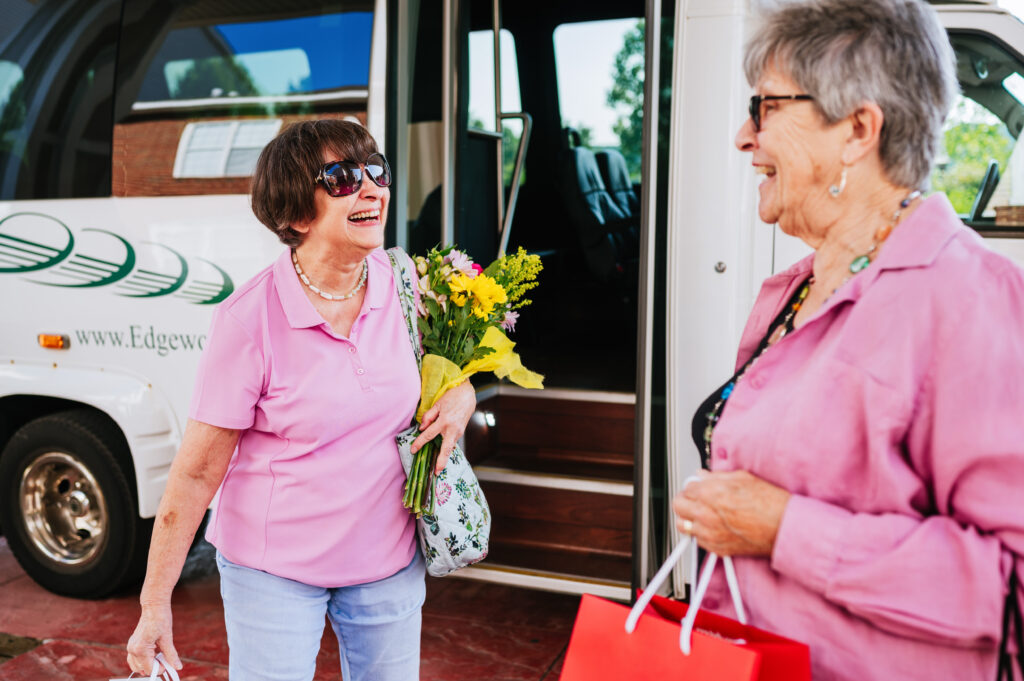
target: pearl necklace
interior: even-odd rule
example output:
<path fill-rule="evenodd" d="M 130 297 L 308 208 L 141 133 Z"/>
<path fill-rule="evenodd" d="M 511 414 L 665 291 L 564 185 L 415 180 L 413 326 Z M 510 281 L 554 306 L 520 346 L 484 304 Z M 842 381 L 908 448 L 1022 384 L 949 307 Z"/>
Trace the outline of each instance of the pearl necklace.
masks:
<path fill-rule="evenodd" d="M 364 285 L 367 279 L 368 271 L 368 266 L 365 257 L 362 263 L 362 271 L 358 282 L 352 290 L 345 294 L 332 294 L 324 291 L 312 283 L 299 264 L 296 252 L 292 250 L 292 260 L 295 271 L 301 282 L 313 292 L 325 300 L 334 301 L 346 300 L 352 298 Z"/>

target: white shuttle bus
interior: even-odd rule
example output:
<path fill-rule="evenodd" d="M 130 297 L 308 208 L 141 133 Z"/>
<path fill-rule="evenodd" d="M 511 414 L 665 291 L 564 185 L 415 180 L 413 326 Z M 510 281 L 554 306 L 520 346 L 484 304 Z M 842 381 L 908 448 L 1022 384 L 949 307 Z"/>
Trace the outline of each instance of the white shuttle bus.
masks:
<path fill-rule="evenodd" d="M 674 541 L 668 500 L 700 460 L 689 436 L 692 411 L 730 370 L 740 331 L 761 281 L 805 253 L 802 246 L 757 219 L 755 173 L 731 144 L 751 93 L 741 73 L 741 46 L 761 0 L 572 0 L 561 2 L 479 0 L 4 0 L 0 33 L 0 527 L 16 558 L 35 581 L 60 594 L 97 598 L 138 581 L 144 567 L 152 523 L 184 427 L 195 373 L 213 307 L 276 257 L 284 246 L 252 217 L 246 193 L 261 147 L 289 122 L 336 116 L 362 121 L 382 145 L 396 174 L 386 240 L 415 252 L 455 241 L 481 262 L 520 246 L 541 255 L 546 269 L 516 336 L 525 364 L 547 375 L 547 390 L 532 394 L 501 383 L 478 384 L 478 405 L 464 442 L 495 514 L 489 558 L 461 576 L 529 587 L 626 599 L 643 584 Z M 933 180 L 991 245 L 1024 263 L 1024 209 L 994 208 L 1024 204 L 1024 153 L 1015 147 L 1024 124 L 1024 24 L 992 2 L 937 5 L 956 50 L 963 95 L 948 125 L 946 152 Z M 581 86 L 601 90 L 591 121 L 577 114 Z M 594 62 L 611 59 L 601 82 L 593 84 Z M 678 571 L 674 589 L 682 594 L 690 576 Z"/>

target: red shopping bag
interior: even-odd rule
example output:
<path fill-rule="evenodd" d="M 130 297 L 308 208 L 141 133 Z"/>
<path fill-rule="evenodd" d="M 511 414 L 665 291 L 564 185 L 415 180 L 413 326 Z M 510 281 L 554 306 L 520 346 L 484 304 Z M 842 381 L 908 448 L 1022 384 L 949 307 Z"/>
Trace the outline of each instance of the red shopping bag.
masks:
<path fill-rule="evenodd" d="M 631 609 L 626 606 L 589 595 L 583 595 L 563 667 L 561 681 L 594 681 L 607 680 L 664 681 L 674 680 L 703 681 L 811 681 L 809 651 L 805 645 L 705 611 L 697 613 L 690 655 L 684 654 L 679 648 L 680 622 L 687 610 L 687 604 L 655 596 L 632 634 L 626 634 L 623 625 Z"/>
<path fill-rule="evenodd" d="M 718 557 L 710 554 L 694 594 L 692 614 L 686 604 L 654 595 L 685 547 L 685 542 L 680 544 L 659 571 L 631 613 L 630 607 L 589 595 L 582 597 L 563 667 L 560 681 L 599 681 L 603 680 L 668 681 L 811 681 L 809 651 L 806 645 L 709 612 L 698 610 Z M 740 619 L 745 618 L 731 561 L 725 557 L 726 575 Z"/>

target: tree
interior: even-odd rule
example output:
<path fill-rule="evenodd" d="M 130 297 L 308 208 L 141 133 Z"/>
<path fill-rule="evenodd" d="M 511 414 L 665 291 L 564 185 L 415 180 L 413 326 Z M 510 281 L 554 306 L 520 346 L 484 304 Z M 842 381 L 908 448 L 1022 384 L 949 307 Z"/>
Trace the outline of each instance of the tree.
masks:
<path fill-rule="evenodd" d="M 199 99 L 226 95 L 247 96 L 260 94 L 250 74 L 244 65 L 230 58 L 218 58 L 196 59 L 177 81 L 173 88 L 172 97 L 178 99 Z"/>
<path fill-rule="evenodd" d="M 945 130 L 943 144 L 944 155 L 932 175 L 932 188 L 946 193 L 959 214 L 969 214 L 990 160 L 997 160 L 1001 172 L 1005 174 L 1009 157 L 1015 142 L 1001 121 L 989 112 L 971 100 L 962 98 L 951 114 Z"/>
<path fill-rule="evenodd" d="M 644 71 L 645 22 L 642 18 L 625 34 L 623 45 L 615 57 L 613 69 L 613 84 L 606 97 L 607 104 L 616 110 L 619 119 L 613 124 L 613 130 L 620 138 L 620 150 L 623 154 L 634 180 L 639 180 L 642 154 Z"/>

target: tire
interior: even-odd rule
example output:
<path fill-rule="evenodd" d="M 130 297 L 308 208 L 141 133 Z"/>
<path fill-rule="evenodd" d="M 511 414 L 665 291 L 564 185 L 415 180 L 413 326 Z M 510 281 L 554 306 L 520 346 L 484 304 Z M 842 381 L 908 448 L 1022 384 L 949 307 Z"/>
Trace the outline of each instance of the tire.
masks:
<path fill-rule="evenodd" d="M 0 456 L 0 517 L 9 546 L 18 563 L 38 584 L 58 594 L 82 598 L 100 598 L 139 580 L 144 572 L 153 520 L 139 519 L 132 487 L 115 454 L 129 455 L 118 428 L 98 412 L 82 409 L 60 412 L 31 421 L 15 432 Z"/>

